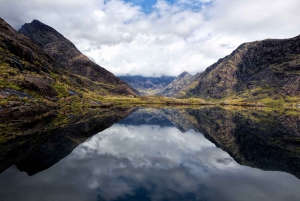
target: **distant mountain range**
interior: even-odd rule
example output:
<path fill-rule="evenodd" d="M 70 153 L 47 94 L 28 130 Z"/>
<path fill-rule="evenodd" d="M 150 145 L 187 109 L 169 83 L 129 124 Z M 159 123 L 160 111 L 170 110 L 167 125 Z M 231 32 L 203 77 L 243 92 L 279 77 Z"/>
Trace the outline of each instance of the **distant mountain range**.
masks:
<path fill-rule="evenodd" d="M 176 77 L 170 76 L 153 77 L 133 76 L 118 76 L 119 78 L 125 82 L 130 86 L 138 91 L 139 91 L 140 95 L 156 95 L 162 92 Z"/>
<path fill-rule="evenodd" d="M 191 85 L 199 75 L 200 73 L 197 74 L 193 76 L 188 73 L 188 72 L 185 71 L 176 77 L 168 76 L 154 77 L 132 76 L 117 76 L 125 82 L 130 86 L 135 89 L 143 96 L 150 96 L 157 95 L 169 97 L 177 97 L 185 94 L 181 94 L 183 90 L 188 90 L 187 86 L 188 87 L 191 87 Z"/>

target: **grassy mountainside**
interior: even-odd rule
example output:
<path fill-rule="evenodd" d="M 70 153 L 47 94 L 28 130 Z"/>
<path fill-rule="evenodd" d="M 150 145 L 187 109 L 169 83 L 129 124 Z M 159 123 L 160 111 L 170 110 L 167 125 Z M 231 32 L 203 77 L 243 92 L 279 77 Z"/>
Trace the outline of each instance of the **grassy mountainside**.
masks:
<path fill-rule="evenodd" d="M 288 102 L 299 101 L 300 95 L 300 36 L 289 39 L 270 39 L 241 44 L 234 52 L 207 68 L 196 80 L 197 84 L 184 92 L 180 93 L 186 97 L 199 97 L 207 99 L 211 99 L 238 98 L 247 101 L 257 101 L 257 100 L 281 102 Z"/>
<path fill-rule="evenodd" d="M 65 63 L 58 60 L 50 56 L 42 49 L 28 38 L 16 31 L 2 19 L 0 17 L 0 75 L 0 116 L 4 116 L 11 115 L 16 116 L 46 111 L 51 108 L 60 107 L 67 104 L 70 107 L 90 105 L 101 105 L 101 98 L 105 96 L 137 96 L 133 89 L 123 82 L 109 73 L 109 72 L 103 76 L 99 75 L 99 80 L 95 81 L 83 75 L 79 75 L 74 73 L 68 69 L 68 65 L 64 66 Z M 78 68 L 84 68 L 86 67 L 78 64 Z M 68 57 L 65 57 L 66 61 L 68 63 Z"/>
<path fill-rule="evenodd" d="M 133 76 L 119 76 L 119 78 L 126 82 L 128 85 L 135 89 L 139 91 L 141 95 L 153 95 L 160 94 L 161 91 L 169 84 L 175 79 L 175 77 L 169 76 L 153 77 Z"/>

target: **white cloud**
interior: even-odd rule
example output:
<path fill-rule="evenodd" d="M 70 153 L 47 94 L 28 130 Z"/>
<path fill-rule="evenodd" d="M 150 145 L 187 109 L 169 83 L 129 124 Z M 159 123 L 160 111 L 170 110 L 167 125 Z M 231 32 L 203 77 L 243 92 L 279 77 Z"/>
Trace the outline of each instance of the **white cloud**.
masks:
<path fill-rule="evenodd" d="M 159 75 L 163 74 L 170 75 L 177 75 L 185 70 L 193 74 L 202 71 L 214 62 L 230 53 L 239 45 L 244 42 L 269 38 L 283 38 L 292 37 L 300 34 L 300 25 L 298 21 L 300 14 L 299 10 L 300 0 L 291 0 L 287 1 L 281 0 L 255 0 L 251 1 L 243 0 L 179 0 L 173 4 L 160 0 L 153 6 L 153 10 L 149 13 L 144 13 L 142 8 L 131 3 L 126 3 L 120 0 L 89 0 L 85 1 L 73 0 L 62 1 L 58 0 L 47 1 L 35 0 L 25 0 L 21 1 L 15 0 L 0 0 L 1 5 L 0 9 L 1 17 L 18 29 L 24 22 L 29 22 L 33 19 L 37 19 L 51 26 L 60 32 L 73 42 L 83 53 L 94 59 L 97 63 L 118 75 L 126 74 Z"/>

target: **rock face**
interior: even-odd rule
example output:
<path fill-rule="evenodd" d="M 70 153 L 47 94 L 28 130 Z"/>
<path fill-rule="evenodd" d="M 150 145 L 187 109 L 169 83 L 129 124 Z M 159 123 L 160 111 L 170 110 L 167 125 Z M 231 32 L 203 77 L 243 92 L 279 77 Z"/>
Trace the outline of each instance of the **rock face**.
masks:
<path fill-rule="evenodd" d="M 241 45 L 229 55 L 207 68 L 197 79 L 197 85 L 184 93 L 186 97 L 216 98 L 218 99 L 230 96 L 235 94 L 243 98 L 262 99 L 266 97 L 278 98 L 286 96 L 300 96 L 300 36 L 289 39 L 269 39 L 261 41 L 257 41 L 249 43 L 245 43 Z"/>
<path fill-rule="evenodd" d="M 169 76 L 153 77 L 133 76 L 119 76 L 119 78 L 126 82 L 128 85 L 135 89 L 139 91 L 141 95 L 153 95 L 160 94 L 161 90 L 162 92 L 166 86 L 172 82 L 175 78 L 176 77 Z"/>
<path fill-rule="evenodd" d="M 197 74 L 193 76 L 189 74 L 189 73 L 185 71 L 179 75 L 168 85 L 167 85 L 161 93 L 158 94 L 169 97 L 173 97 L 175 96 L 182 90 L 187 86 L 189 86 L 198 76 L 198 74 Z"/>
<path fill-rule="evenodd" d="M 78 75 L 88 78 L 92 81 L 113 85 L 113 89 L 107 88 L 106 89 L 113 93 L 127 95 L 132 95 L 137 96 L 136 92 L 132 89 L 124 82 L 115 76 L 110 72 L 98 65 L 92 61 L 78 50 L 75 45 L 54 29 L 51 27 L 44 24 L 37 20 L 33 20 L 31 23 L 27 23 L 22 26 L 19 32 L 23 34 L 32 40 L 48 54 L 58 63 L 60 67 L 66 70 L 71 74 Z M 89 88 L 93 90 L 97 90 L 97 86 L 95 89 Z"/>

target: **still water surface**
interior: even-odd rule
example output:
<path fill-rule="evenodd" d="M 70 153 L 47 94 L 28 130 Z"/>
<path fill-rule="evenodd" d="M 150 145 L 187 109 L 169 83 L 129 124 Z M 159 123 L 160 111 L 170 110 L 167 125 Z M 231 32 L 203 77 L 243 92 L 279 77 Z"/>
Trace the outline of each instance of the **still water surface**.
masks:
<path fill-rule="evenodd" d="M 234 148 L 228 148 L 236 160 L 216 145 L 221 146 L 216 138 L 208 139 L 199 130 L 209 133 L 214 127 L 207 127 L 205 120 L 199 121 L 200 117 L 195 113 L 212 112 L 208 110 L 203 111 L 185 110 L 178 111 L 151 109 L 141 109 L 131 114 L 126 118 L 101 132 L 97 133 L 78 146 L 67 156 L 43 171 L 37 172 L 30 176 L 25 172 L 21 172 L 15 164 L 0 174 L 0 200 L 4 201 L 67 200 L 77 201 L 132 200 L 224 200 L 232 201 L 269 200 L 275 201 L 280 200 L 300 200 L 300 180 L 285 169 L 281 171 L 267 171 L 266 169 L 277 169 L 274 165 L 285 162 L 277 161 L 271 163 L 262 158 L 254 158 L 258 151 L 253 150 L 254 159 L 262 161 L 252 161 L 244 155 L 238 157 L 234 151 L 241 148 L 238 144 L 239 140 L 229 138 L 232 142 L 236 140 Z M 247 126 L 237 124 L 234 117 L 227 118 L 232 122 L 224 121 L 220 123 L 218 130 L 223 129 L 220 134 L 225 134 L 220 139 L 227 140 L 225 135 L 231 135 L 236 136 L 237 128 L 242 126 L 241 130 L 247 130 Z M 262 164 L 268 163 L 263 170 L 256 168 L 256 164 Z M 191 115 L 186 118 L 184 123 L 180 124 L 183 113 Z M 234 131 L 224 131 L 231 128 L 234 122 Z M 237 163 L 239 157 L 247 161 Z M 290 172 L 295 173 L 294 166 Z M 243 164 L 253 164 L 248 166 Z"/>

